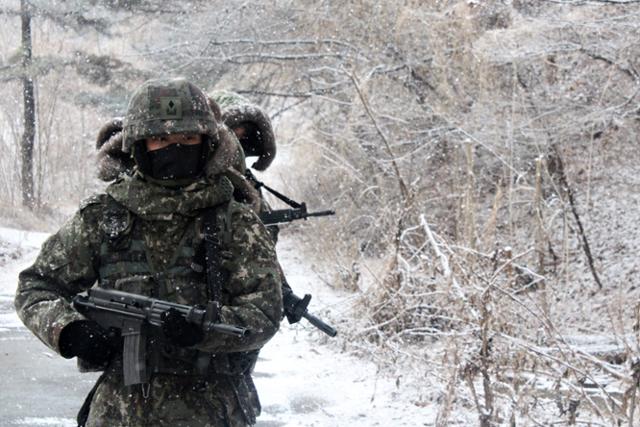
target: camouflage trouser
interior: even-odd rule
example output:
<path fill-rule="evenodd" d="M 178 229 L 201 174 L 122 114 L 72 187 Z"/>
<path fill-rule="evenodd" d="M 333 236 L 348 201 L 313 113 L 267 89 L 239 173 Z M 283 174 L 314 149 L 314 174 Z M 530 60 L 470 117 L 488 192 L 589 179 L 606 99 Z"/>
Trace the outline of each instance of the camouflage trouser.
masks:
<path fill-rule="evenodd" d="M 149 426 L 194 427 L 244 427 L 248 426 L 235 395 L 234 389 L 228 377 L 218 376 L 204 381 L 193 378 L 169 375 L 158 375 L 153 379 L 148 392 L 148 396 L 145 400 L 142 385 L 124 386 L 121 374 L 112 371 L 107 373 L 98 387 L 91 404 L 87 427 L 114 427 L 118 426 L 135 427 Z"/>

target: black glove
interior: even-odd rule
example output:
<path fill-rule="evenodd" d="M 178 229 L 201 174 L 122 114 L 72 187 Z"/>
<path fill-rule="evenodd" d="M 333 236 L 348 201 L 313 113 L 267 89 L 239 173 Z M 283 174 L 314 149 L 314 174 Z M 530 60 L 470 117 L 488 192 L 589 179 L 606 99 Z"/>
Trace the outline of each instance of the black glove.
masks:
<path fill-rule="evenodd" d="M 204 337 L 204 334 L 201 328 L 193 323 L 189 323 L 182 314 L 175 309 L 171 308 L 161 314 L 162 325 L 162 329 L 165 336 L 172 344 L 182 347 L 187 347 L 195 345 L 203 341 Z"/>
<path fill-rule="evenodd" d="M 284 313 L 289 323 L 292 324 L 299 322 L 306 311 L 310 301 L 312 295 L 305 295 L 302 299 L 293 293 L 290 289 L 284 289 L 283 296 L 283 303 Z"/>
<path fill-rule="evenodd" d="M 66 358 L 70 358 L 76 356 L 92 364 L 99 365 L 105 365 L 119 349 L 121 341 L 119 335 L 114 331 L 107 331 L 94 321 L 90 320 L 81 320 L 72 322 L 61 331 L 59 341 L 59 345 L 62 356 Z"/>

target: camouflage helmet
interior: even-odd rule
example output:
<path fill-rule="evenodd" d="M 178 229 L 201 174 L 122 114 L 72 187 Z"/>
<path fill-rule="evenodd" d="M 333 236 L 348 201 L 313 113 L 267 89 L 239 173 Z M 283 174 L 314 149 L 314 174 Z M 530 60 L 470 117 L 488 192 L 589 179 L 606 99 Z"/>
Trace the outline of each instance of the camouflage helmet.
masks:
<path fill-rule="evenodd" d="M 193 84 L 183 79 L 162 79 L 150 80 L 141 85 L 131 96 L 123 123 L 123 152 L 129 153 L 135 142 L 146 138 L 179 133 L 192 134 L 202 134 L 210 136 L 213 144 L 217 139 L 217 124 L 213 113 L 209 105 L 207 96 Z"/>

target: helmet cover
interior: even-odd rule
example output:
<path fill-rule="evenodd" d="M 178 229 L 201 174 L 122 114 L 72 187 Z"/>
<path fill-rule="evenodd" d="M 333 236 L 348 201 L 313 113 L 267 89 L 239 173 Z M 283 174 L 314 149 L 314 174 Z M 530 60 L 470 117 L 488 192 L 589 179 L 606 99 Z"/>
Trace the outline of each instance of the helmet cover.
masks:
<path fill-rule="evenodd" d="M 198 134 L 209 135 L 213 144 L 217 139 L 217 124 L 206 95 L 192 83 L 181 79 L 165 79 L 149 80 L 139 87 L 131 96 L 123 123 L 123 152 L 129 153 L 134 143 L 147 138 L 173 134 Z"/>

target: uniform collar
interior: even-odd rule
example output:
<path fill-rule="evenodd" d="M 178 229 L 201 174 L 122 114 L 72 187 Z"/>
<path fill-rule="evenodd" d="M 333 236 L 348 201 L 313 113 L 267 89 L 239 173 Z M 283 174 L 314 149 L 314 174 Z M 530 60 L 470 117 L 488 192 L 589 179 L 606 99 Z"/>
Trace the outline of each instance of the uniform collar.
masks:
<path fill-rule="evenodd" d="M 175 215 L 196 216 L 201 210 L 228 202 L 233 198 L 233 186 L 228 178 L 221 176 L 211 179 L 202 178 L 186 186 L 175 188 L 159 185 L 136 174 L 118 180 L 107 187 L 106 192 L 119 203 L 135 214 L 145 219 L 171 220 Z"/>

